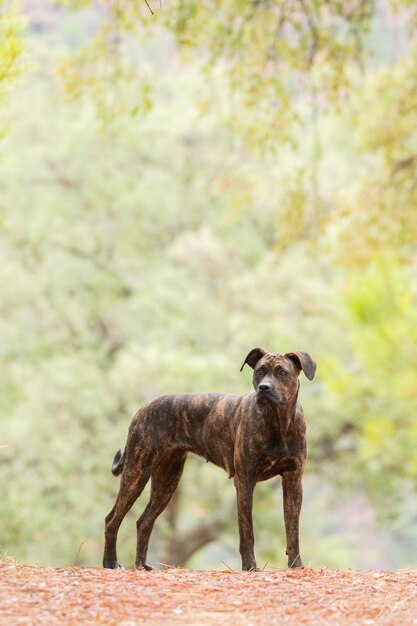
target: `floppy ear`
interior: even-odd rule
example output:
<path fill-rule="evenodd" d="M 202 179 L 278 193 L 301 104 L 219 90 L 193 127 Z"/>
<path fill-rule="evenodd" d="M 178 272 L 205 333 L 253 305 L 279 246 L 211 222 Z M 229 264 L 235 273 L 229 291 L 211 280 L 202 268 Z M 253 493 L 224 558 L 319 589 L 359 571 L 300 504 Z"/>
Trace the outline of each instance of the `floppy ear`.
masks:
<path fill-rule="evenodd" d="M 245 364 L 247 364 L 253 369 L 258 361 L 267 353 L 264 349 L 260 348 L 254 348 L 249 352 L 244 361 L 240 369 L 240 371 L 242 371 Z"/>
<path fill-rule="evenodd" d="M 303 352 L 292 352 L 284 354 L 286 357 L 293 361 L 293 362 L 299 370 L 303 370 L 306 376 L 309 380 L 313 380 L 316 370 L 316 363 L 309 353 Z"/>

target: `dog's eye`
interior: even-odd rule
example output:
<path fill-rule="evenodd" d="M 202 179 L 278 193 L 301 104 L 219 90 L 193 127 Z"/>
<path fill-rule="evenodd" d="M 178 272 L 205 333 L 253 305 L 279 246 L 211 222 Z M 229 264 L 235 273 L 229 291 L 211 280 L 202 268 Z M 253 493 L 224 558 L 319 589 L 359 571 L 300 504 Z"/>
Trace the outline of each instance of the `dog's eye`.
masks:
<path fill-rule="evenodd" d="M 255 371 L 255 375 L 257 376 L 260 376 L 264 374 L 264 370 L 263 369 L 259 369 Z"/>
<path fill-rule="evenodd" d="M 288 372 L 284 369 L 283 368 L 279 368 L 278 373 L 281 376 L 286 376 Z"/>

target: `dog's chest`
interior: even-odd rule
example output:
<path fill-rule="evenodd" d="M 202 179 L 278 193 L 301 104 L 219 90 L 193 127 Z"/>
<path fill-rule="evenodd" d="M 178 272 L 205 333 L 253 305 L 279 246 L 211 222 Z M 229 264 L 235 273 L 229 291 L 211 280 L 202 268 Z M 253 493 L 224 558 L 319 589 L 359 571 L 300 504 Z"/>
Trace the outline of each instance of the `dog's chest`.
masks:
<path fill-rule="evenodd" d="M 257 474 L 256 478 L 257 482 L 260 481 L 266 480 L 275 476 L 278 475 L 277 467 L 277 462 L 272 459 L 268 458 L 263 458 L 259 463 L 257 470 Z"/>
<path fill-rule="evenodd" d="M 256 471 L 258 480 L 264 480 L 264 477 L 272 477 L 279 474 L 279 466 L 282 460 L 290 455 L 289 454 L 287 445 L 280 447 L 277 446 L 268 450 L 263 453 L 258 452 L 256 463 Z"/>
<path fill-rule="evenodd" d="M 291 445 L 294 443 L 281 433 L 274 433 L 272 436 L 262 441 L 258 441 L 258 445 L 253 449 L 257 481 L 263 481 L 278 475 L 282 475 L 284 471 L 295 469 L 302 464 L 302 459 L 297 446 Z"/>

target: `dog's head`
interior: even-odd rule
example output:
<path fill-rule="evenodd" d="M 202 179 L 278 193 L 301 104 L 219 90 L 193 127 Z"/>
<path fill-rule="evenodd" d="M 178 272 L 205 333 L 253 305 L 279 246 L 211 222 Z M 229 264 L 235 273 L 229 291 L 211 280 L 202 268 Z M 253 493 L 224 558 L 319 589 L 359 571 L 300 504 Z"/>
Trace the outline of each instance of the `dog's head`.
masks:
<path fill-rule="evenodd" d="M 268 352 L 260 348 L 254 348 L 247 354 L 240 371 L 241 371 L 246 363 L 254 370 L 253 377 L 253 385 L 257 395 L 258 404 L 270 404 L 283 407 L 291 403 L 297 395 L 299 387 L 299 375 L 302 369 L 309 380 L 313 380 L 316 369 L 316 364 L 312 357 L 307 352 L 293 352 L 282 354 Z"/>

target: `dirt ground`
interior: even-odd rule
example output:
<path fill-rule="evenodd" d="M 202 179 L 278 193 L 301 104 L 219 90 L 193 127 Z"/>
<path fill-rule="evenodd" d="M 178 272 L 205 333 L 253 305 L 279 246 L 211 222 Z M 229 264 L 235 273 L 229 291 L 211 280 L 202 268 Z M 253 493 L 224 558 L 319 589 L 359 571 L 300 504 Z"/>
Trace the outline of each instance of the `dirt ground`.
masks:
<path fill-rule="evenodd" d="M 308 569 L 291 571 L 271 569 L 255 573 L 245 573 L 233 571 L 202 571 L 172 568 L 150 572 L 127 570 L 114 571 L 92 568 L 47 568 L 0 563 L 0 624 L 16 625 L 99 624 L 125 626 L 148 624 L 167 626 L 171 624 L 202 625 L 229 625 L 242 624 L 246 626 L 264 624 L 307 625 L 391 625 L 402 626 L 417 624 L 417 573 L 412 571 L 398 572 L 359 572 L 322 569 L 318 570 Z"/>

